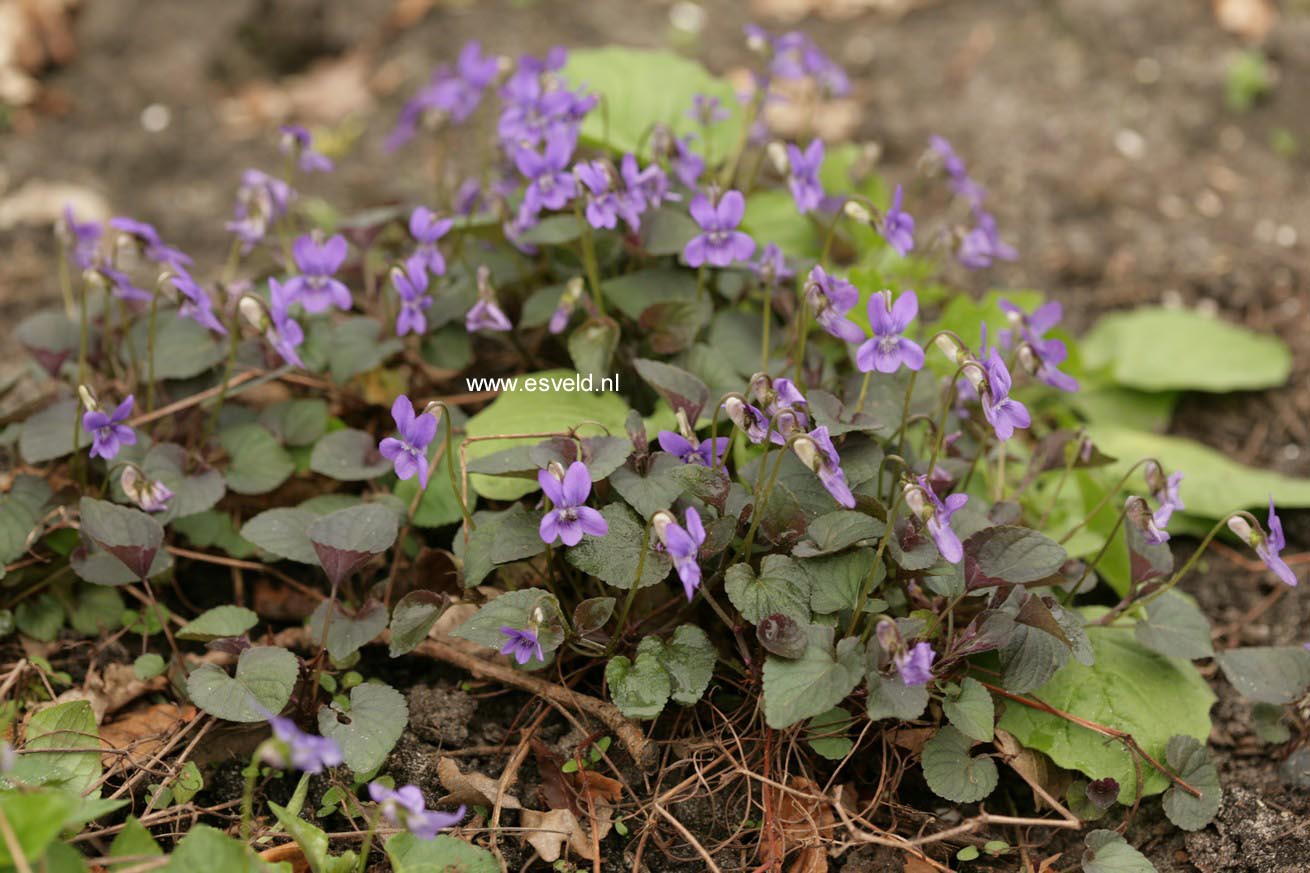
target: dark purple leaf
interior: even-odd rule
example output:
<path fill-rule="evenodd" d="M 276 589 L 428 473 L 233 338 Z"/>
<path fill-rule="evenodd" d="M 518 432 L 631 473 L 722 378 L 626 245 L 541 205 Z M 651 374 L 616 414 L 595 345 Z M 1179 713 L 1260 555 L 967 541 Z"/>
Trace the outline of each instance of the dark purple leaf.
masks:
<path fill-rule="evenodd" d="M 82 498 L 80 504 L 81 531 L 84 535 L 120 561 L 140 579 L 147 578 L 156 554 L 162 543 L 164 531 L 158 521 L 141 511 L 90 498 Z"/>
<path fill-rule="evenodd" d="M 648 359 L 637 359 L 634 364 L 638 374 L 666 400 L 676 412 L 680 410 L 685 412 L 688 422 L 694 426 L 710 400 L 709 388 L 699 377 L 676 366 Z"/>

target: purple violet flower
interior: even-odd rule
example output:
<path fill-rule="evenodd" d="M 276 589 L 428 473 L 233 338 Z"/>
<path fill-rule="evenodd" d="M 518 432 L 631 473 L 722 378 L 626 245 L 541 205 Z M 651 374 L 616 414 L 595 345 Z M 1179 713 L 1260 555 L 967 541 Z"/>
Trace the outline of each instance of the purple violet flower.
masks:
<path fill-rule="evenodd" d="M 621 161 L 621 173 L 626 189 L 625 196 L 630 214 L 624 216 L 634 231 L 639 229 L 639 217 L 645 210 L 658 208 L 665 201 L 678 201 L 682 197 L 671 192 L 667 174 L 659 164 L 652 163 L 641 169 L 635 156 L 630 153 L 624 155 Z"/>
<path fill-rule="evenodd" d="M 615 189 L 613 172 L 605 161 L 594 160 L 578 164 L 574 169 L 574 174 L 585 188 L 586 199 L 585 216 L 589 224 L 594 228 L 614 229 L 618 224 L 622 212 L 630 211 L 631 198 L 626 204 L 624 197 Z M 629 221 L 637 220 L 635 213 Z"/>
<path fill-rule="evenodd" d="M 393 790 L 376 781 L 368 783 L 370 798 L 379 805 L 382 817 L 393 827 L 403 828 L 421 840 L 433 840 L 438 833 L 459 823 L 466 815 L 466 806 L 461 805 L 453 814 L 427 810 L 421 790 L 416 785 L 408 785 Z"/>
<path fill-rule="evenodd" d="M 149 479 L 141 473 L 135 465 L 124 466 L 120 479 L 120 485 L 129 499 L 145 512 L 153 513 L 165 510 L 174 493 L 161 481 Z"/>
<path fill-rule="evenodd" d="M 803 151 L 794 144 L 787 144 L 789 174 L 788 181 L 797 209 L 800 213 L 804 214 L 817 209 L 825 196 L 818 174 L 824 158 L 824 142 L 816 137 Z"/>
<path fill-rule="evenodd" d="M 676 153 L 670 162 L 674 175 L 685 187 L 695 190 L 698 186 L 706 166 L 704 159 L 691 149 L 692 136 L 688 135 L 674 141 Z"/>
<path fill-rule="evenodd" d="M 1180 484 L 1184 476 L 1183 471 L 1176 471 L 1165 478 L 1157 465 L 1152 462 L 1147 466 L 1147 480 L 1152 489 L 1152 495 L 1159 504 L 1158 509 L 1152 514 L 1157 527 L 1166 528 L 1174 512 L 1184 510 L 1185 506 L 1180 497 Z"/>
<path fill-rule="evenodd" d="M 104 230 L 98 222 L 78 222 L 71 205 L 64 205 L 62 219 L 57 225 L 57 231 L 64 241 L 70 261 L 81 270 L 90 269 L 97 259 L 99 244 Z"/>
<path fill-rule="evenodd" d="M 480 296 L 479 298 L 466 314 L 466 331 L 472 333 L 482 330 L 504 332 L 512 330 L 513 325 L 494 299 Z"/>
<path fill-rule="evenodd" d="M 340 269 L 348 254 L 348 246 L 344 237 L 338 234 L 325 241 L 317 233 L 298 237 L 293 244 L 293 256 L 301 275 L 291 277 L 285 284 L 286 292 L 304 307 L 306 312 L 314 314 L 326 311 L 334 305 L 341 310 L 349 310 L 352 306 L 352 298 L 349 290 L 345 284 L 334 278 L 334 274 Z"/>
<path fill-rule="evenodd" d="M 545 209 L 556 210 L 564 208 L 576 194 L 576 181 L 573 175 L 566 170 L 576 144 L 576 135 L 572 130 L 560 128 L 547 134 L 544 151 L 540 153 L 531 148 L 518 148 L 514 154 L 515 163 L 519 171 L 529 182 L 524 194 L 523 208 L 527 214 L 535 216 Z"/>
<path fill-rule="evenodd" d="M 980 209 L 975 210 L 976 227 L 965 234 L 960 243 L 957 257 L 961 264 L 969 269 L 982 269 L 988 267 L 996 260 L 1013 261 L 1017 259 L 1017 251 L 1000 239 L 994 216 Z"/>
<path fill-rule="evenodd" d="M 420 488 L 426 488 L 428 478 L 427 449 L 435 437 L 438 423 L 435 416 L 425 413 L 417 415 L 410 399 L 403 394 L 396 397 L 391 412 L 400 438 L 390 437 L 383 439 L 379 445 L 379 451 L 382 456 L 392 461 L 395 472 L 399 479 L 408 480 L 417 474 Z"/>
<path fill-rule="evenodd" d="M 179 307 L 178 316 L 189 319 L 206 328 L 222 335 L 227 335 L 228 330 L 219 320 L 214 312 L 212 301 L 208 293 L 187 273 L 181 272 L 171 276 L 168 281 L 184 298 Z"/>
<path fill-rule="evenodd" d="M 609 532 L 608 524 L 598 511 L 584 505 L 591 491 L 591 477 L 586 465 L 579 461 L 574 461 L 565 473 L 562 481 L 548 470 L 539 470 L 538 481 L 547 498 L 552 502 L 553 508 L 547 512 L 540 523 L 539 534 L 542 540 L 549 545 L 558 539 L 566 546 L 576 546 L 585 533 L 599 538 Z"/>
<path fill-rule="evenodd" d="M 959 564 L 964 555 L 962 542 L 950 524 L 953 514 L 967 504 L 969 497 L 961 493 L 950 494 L 943 501 L 932 487 L 927 476 L 919 476 L 916 483 L 906 484 L 904 491 L 906 503 L 925 526 L 943 558 L 953 564 Z"/>
<path fill-rule="evenodd" d="M 1285 534 L 1271 495 L 1269 502 L 1269 512 L 1267 520 L 1268 534 L 1252 526 L 1241 516 L 1234 516 L 1228 519 L 1228 527 L 1238 536 L 1248 542 L 1265 564 L 1281 581 L 1290 586 L 1296 586 L 1298 581 L 1294 572 L 1281 556 L 1281 552 L 1286 546 Z"/>
<path fill-rule="evenodd" d="M 907 290 L 888 308 L 890 292 L 877 293 L 871 296 L 867 309 L 873 335 L 858 348 L 856 356 L 857 366 L 861 372 L 894 373 L 902 366 L 917 372 L 924 366 L 925 354 L 921 346 L 902 335 L 918 313 L 917 294 L 912 290 Z"/>
<path fill-rule="evenodd" d="M 797 438 L 792 444 L 793 450 L 799 459 L 816 474 L 825 488 L 838 503 L 847 508 L 854 508 L 855 500 L 840 465 L 840 458 L 833 444 L 827 426 L 821 426 Z"/>
<path fill-rule="evenodd" d="M 548 323 L 548 331 L 553 335 L 561 334 L 567 327 L 570 319 L 584 293 L 582 283 L 579 279 L 568 283 L 565 290 L 561 295 Z"/>
<path fill-rule="evenodd" d="M 407 142 L 416 134 L 420 122 L 426 116 L 437 115 L 449 118 L 456 123 L 462 123 L 476 110 L 487 87 L 493 83 L 499 72 L 499 64 L 495 56 L 483 55 L 480 43 L 472 41 L 465 45 L 453 71 L 446 65 L 441 65 L 434 70 L 427 83 L 403 107 L 396 125 L 385 141 L 386 151 L 394 151 Z"/>
<path fill-rule="evenodd" d="M 744 216 L 745 202 L 741 191 L 729 190 L 722 194 L 716 204 L 703 194 L 698 194 L 690 203 L 690 213 L 703 231 L 687 243 L 683 255 L 689 266 L 698 267 L 708 263 L 713 266 L 726 267 L 735 261 L 749 259 L 755 249 L 755 243 L 749 235 L 736 229 Z"/>
<path fill-rule="evenodd" d="M 295 197 L 295 192 L 287 183 L 255 169 L 247 169 L 242 174 L 234 209 L 234 219 L 226 224 L 226 229 L 235 234 L 242 243 L 242 253 L 246 254 L 257 244 L 265 239 L 273 225 L 287 213 L 289 205 Z"/>
<path fill-rule="evenodd" d="M 320 774 L 327 768 L 342 764 L 344 760 L 339 743 L 335 739 L 309 734 L 300 730 L 291 719 L 267 713 L 266 717 L 273 732 L 273 741 L 263 746 L 262 759 L 271 766 L 280 769 L 291 768 L 297 771 L 310 774 Z"/>
<path fill-rule="evenodd" d="M 429 284 L 428 271 L 423 258 L 419 255 L 414 255 L 406 263 L 404 269 L 396 268 L 392 273 L 392 283 L 400 297 L 401 307 L 396 319 L 396 335 L 401 336 L 412 333 L 422 336 L 427 332 L 427 326 L 425 310 L 433 305 L 433 298 L 427 293 Z"/>
<path fill-rule="evenodd" d="M 998 439 L 1004 441 L 1012 437 L 1016 429 L 1027 429 L 1031 424 L 1031 417 L 1025 405 L 1009 396 L 1012 383 L 1010 373 L 998 351 L 992 347 L 984 364 L 986 377 L 986 385 L 981 397 L 983 411 L 987 421 L 991 424 Z"/>
<path fill-rule="evenodd" d="M 500 631 L 508 639 L 499 650 L 499 654 L 512 655 L 517 663 L 522 666 L 531 662 L 533 658 L 544 663 L 545 656 L 538 636 L 534 629 L 520 629 L 509 626 L 501 626 Z"/>
<path fill-rule="evenodd" d="M 759 257 L 752 265 L 752 270 L 763 285 L 770 286 L 777 286 L 794 277 L 794 273 L 788 266 L 784 255 L 780 247 L 773 243 L 769 243 L 763 249 Z"/>
<path fill-rule="evenodd" d="M 1002 347 L 1011 348 L 1017 340 L 1021 343 L 1019 355 L 1026 368 L 1040 381 L 1059 390 L 1073 392 L 1078 390 L 1079 384 L 1076 379 L 1058 370 L 1058 365 L 1067 360 L 1068 352 L 1066 345 L 1058 339 L 1048 339 L 1044 337 L 1045 332 L 1055 326 L 1062 318 L 1062 307 L 1056 300 L 1041 305 L 1030 315 L 1008 300 L 1002 299 L 998 303 L 1015 329 L 1005 329 L 998 332 L 998 341 Z"/>
<path fill-rule="evenodd" d="M 192 259 L 176 248 L 165 244 L 156 230 L 152 225 L 126 217 L 115 217 L 110 219 L 110 226 L 134 239 L 147 259 L 159 264 L 177 269 L 182 269 L 191 265 Z"/>
<path fill-rule="evenodd" d="M 661 543 L 673 562 L 684 588 L 684 593 L 690 603 L 701 583 L 701 570 L 698 563 L 699 548 L 705 541 L 707 535 L 698 511 L 693 507 L 688 507 L 685 514 L 685 526 L 679 525 L 671 512 L 661 511 L 655 519 L 655 528 Z"/>
<path fill-rule="evenodd" d="M 905 256 L 914 249 L 914 239 L 915 221 L 913 217 L 902 209 L 903 189 L 901 185 L 896 186 L 891 205 L 884 215 L 882 225 L 882 235 L 891 247 L 901 256 Z"/>
<path fill-rule="evenodd" d="M 733 396 L 724 401 L 723 408 L 735 425 L 745 433 L 752 443 L 761 443 L 768 437 L 769 425 L 769 419 L 757 408 L 738 397 Z"/>
<path fill-rule="evenodd" d="M 93 267 L 93 272 L 109 285 L 111 292 L 114 296 L 126 301 L 149 302 L 153 296 L 150 292 L 137 286 L 127 273 L 102 262 Z"/>
<path fill-rule="evenodd" d="M 687 117 L 703 126 L 709 126 L 725 120 L 731 116 L 728 109 L 722 106 L 720 99 L 713 96 L 698 93 L 693 96 L 693 105 L 687 112 Z"/>
<path fill-rule="evenodd" d="M 893 661 L 905 686 L 923 685 L 930 681 L 932 677 L 931 668 L 936 654 L 928 642 L 919 642 L 907 650 L 899 652 L 893 657 Z"/>
<path fill-rule="evenodd" d="M 697 441 L 694 437 L 690 439 L 672 431 L 663 430 L 659 432 L 657 439 L 660 446 L 664 451 L 676 456 L 685 464 L 709 467 L 714 466 L 718 458 L 723 457 L 726 452 L 730 441 L 728 437 L 719 437 L 711 440 Z"/>
<path fill-rule="evenodd" d="M 441 276 L 446 273 L 446 263 L 444 257 L 437 244 L 439 240 L 447 234 L 454 224 L 452 219 L 440 219 L 434 211 L 420 205 L 412 211 L 409 220 L 409 232 L 418 244 L 414 254 L 434 275 Z"/>
<path fill-rule="evenodd" d="M 848 281 L 827 273 L 822 266 L 817 265 L 812 268 L 804 288 L 807 303 L 816 320 L 827 333 L 848 343 L 858 343 L 865 339 L 863 330 L 844 316 L 859 302 L 859 290 Z"/>
<path fill-rule="evenodd" d="M 935 135 L 930 138 L 930 146 L 937 155 L 950 179 L 950 186 L 953 192 L 975 206 L 980 205 L 985 195 L 984 189 L 970 178 L 964 163 L 955 151 L 951 143 L 943 137 Z"/>
<path fill-rule="evenodd" d="M 134 395 L 129 395 L 115 409 L 112 413 L 107 413 L 98 408 L 89 410 L 84 413 L 82 420 L 83 429 L 94 436 L 89 457 L 98 457 L 108 460 L 114 459 L 123 445 L 134 445 L 137 441 L 137 436 L 134 430 L 123 423 L 131 414 L 134 404 Z"/>
<path fill-rule="evenodd" d="M 310 132 L 302 125 L 284 125 L 279 129 L 283 135 L 282 148 L 283 153 L 295 155 L 301 171 L 307 173 L 330 172 L 335 168 L 332 160 L 312 148 L 312 138 Z"/>
<path fill-rule="evenodd" d="M 271 320 L 265 328 L 266 339 L 278 354 L 289 364 L 304 368 L 304 362 L 299 356 L 297 349 L 304 341 L 304 334 L 300 324 L 290 316 L 289 307 L 294 302 L 294 298 L 285 285 L 278 283 L 276 279 L 269 278 L 269 284 L 271 300 L 270 310 Z"/>

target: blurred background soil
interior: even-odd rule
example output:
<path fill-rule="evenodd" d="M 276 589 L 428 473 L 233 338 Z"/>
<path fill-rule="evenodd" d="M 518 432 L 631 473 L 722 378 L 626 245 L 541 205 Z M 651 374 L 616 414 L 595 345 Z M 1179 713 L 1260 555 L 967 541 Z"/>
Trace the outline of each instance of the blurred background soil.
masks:
<path fill-rule="evenodd" d="M 749 63 L 740 28 L 747 21 L 804 28 L 851 72 L 854 101 L 833 108 L 829 123 L 879 145 L 886 176 L 909 181 L 932 133 L 949 137 L 991 194 L 989 202 L 1021 259 L 983 277 L 954 276 L 962 285 L 1037 288 L 1063 302 L 1074 328 L 1085 328 L 1106 311 L 1148 302 L 1199 307 L 1283 338 L 1294 352 L 1293 378 L 1278 391 L 1184 398 L 1172 427 L 1246 462 L 1310 476 L 1310 0 L 860 0 L 706 0 L 698 4 L 660 0 L 81 0 L 0 0 L 0 93 L 8 103 L 0 128 L 0 316 L 10 328 L 29 311 L 58 301 L 51 222 L 66 200 L 83 215 L 127 214 L 156 224 L 165 237 L 196 257 L 202 278 L 216 274 L 229 245 L 223 228 L 242 169 L 279 167 L 274 126 L 285 121 L 330 126 L 333 136 L 358 138 L 339 170 L 307 191 L 347 208 L 416 200 L 430 183 L 422 147 L 387 156 L 380 145 L 405 97 L 469 38 L 504 54 L 539 53 L 554 45 L 678 45 L 721 74 Z M 1279 763 L 1254 741 L 1246 706 L 1223 686 L 1214 729 L 1229 801 L 1216 824 L 1193 836 L 1162 827 L 1148 846 L 1160 871 L 1307 870 L 1306 795 L 1279 774 Z M 1274 587 L 1266 575 L 1217 553 L 1188 585 L 1233 642 L 1294 644 L 1304 639 L 1310 594 L 1294 590 L 1274 605 L 1261 601 Z M 1310 546 L 1310 513 L 1285 514 L 1294 549 Z M 880 870 L 878 859 L 854 854 L 847 870 Z M 0 362 L 19 354 L 7 331 L 0 331 Z"/>

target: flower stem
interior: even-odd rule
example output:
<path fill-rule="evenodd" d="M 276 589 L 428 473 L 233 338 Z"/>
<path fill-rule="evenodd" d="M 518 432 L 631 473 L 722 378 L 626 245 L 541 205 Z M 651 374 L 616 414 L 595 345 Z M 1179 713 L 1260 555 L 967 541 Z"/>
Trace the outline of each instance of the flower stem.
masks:
<path fill-rule="evenodd" d="M 257 748 L 243 772 L 245 779 L 241 807 L 241 816 L 240 831 L 242 840 L 246 842 L 250 840 L 252 827 L 254 792 L 259 773 L 259 749 Z"/>
<path fill-rule="evenodd" d="M 895 517 L 904 493 L 904 489 L 898 489 L 888 510 L 885 529 L 869 572 L 862 581 L 858 597 L 847 630 L 846 636 L 852 635 L 864 611 L 865 606 L 872 591 L 872 583 L 894 530 Z M 861 637 L 862 641 L 866 641 L 875 623 L 869 621 Z"/>
<path fill-rule="evenodd" d="M 1149 458 L 1144 458 L 1132 465 L 1112 488 L 1108 490 L 1102 498 L 1090 512 L 1076 525 L 1057 541 L 1062 545 L 1068 541 L 1094 518 L 1098 515 L 1105 506 L 1123 487 L 1136 470 L 1145 464 L 1155 459 Z"/>
<path fill-rule="evenodd" d="M 78 368 L 78 386 L 86 384 L 87 374 L 87 363 L 89 340 L 89 320 L 87 300 L 86 282 L 84 280 L 79 287 L 80 311 L 80 322 Z M 81 424 L 81 404 L 75 404 L 73 435 L 73 462 L 76 472 L 76 477 L 82 490 L 86 489 L 86 471 L 87 463 L 80 454 Z"/>
<path fill-rule="evenodd" d="M 615 633 L 606 648 L 604 657 L 608 658 L 621 640 L 625 626 L 641 582 L 647 552 L 649 548 L 652 524 L 648 523 L 645 527 L 635 575 L 624 601 L 616 626 Z"/>
<path fill-rule="evenodd" d="M 216 403 L 202 434 L 202 444 L 215 432 L 224 403 L 225 397 L 231 382 L 239 345 L 240 335 L 240 318 L 239 313 L 234 316 L 230 331 L 229 350 Z"/>
<path fill-rule="evenodd" d="M 366 873 L 368 861 L 380 816 L 380 808 L 374 810 L 370 815 L 368 821 L 368 829 L 365 834 L 361 847 L 355 873 Z"/>
<path fill-rule="evenodd" d="M 145 411 L 149 412 L 153 411 L 155 395 L 155 356 L 157 317 L 159 296 L 159 291 L 157 287 L 152 293 L 148 321 L 147 354 L 147 377 Z"/>
<path fill-rule="evenodd" d="M 806 341 L 808 333 L 808 323 L 809 313 L 808 302 L 802 294 L 797 322 L 797 335 L 795 349 L 796 382 L 799 387 L 804 385 L 803 376 L 804 358 L 806 347 Z"/>
<path fill-rule="evenodd" d="M 750 562 L 753 541 L 763 515 L 763 511 L 767 503 L 778 478 L 781 467 L 786 457 L 786 446 L 780 450 L 778 458 L 767 486 L 756 502 L 752 517 L 752 521 L 744 542 L 744 560 Z M 764 463 L 761 459 L 760 474 L 764 472 Z"/>
<path fill-rule="evenodd" d="M 773 310 L 773 287 L 771 283 L 766 283 L 764 287 L 764 297 L 762 313 L 761 358 L 761 372 L 767 372 L 769 368 L 769 357 L 771 325 Z"/>
<path fill-rule="evenodd" d="M 577 198 L 574 205 L 575 216 L 582 230 L 580 248 L 589 286 L 598 311 L 601 316 L 606 315 L 592 228 L 583 215 L 582 200 Z"/>

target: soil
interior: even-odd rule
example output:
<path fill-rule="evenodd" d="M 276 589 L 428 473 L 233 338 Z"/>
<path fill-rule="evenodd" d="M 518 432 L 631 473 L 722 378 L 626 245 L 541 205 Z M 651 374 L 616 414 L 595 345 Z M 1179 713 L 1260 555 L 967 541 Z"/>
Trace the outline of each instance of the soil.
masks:
<path fill-rule="evenodd" d="M 861 107 L 860 136 L 879 142 L 886 174 L 909 180 L 931 133 L 947 135 L 987 187 L 1003 233 L 1021 252 L 1021 260 L 982 277 L 954 275 L 961 284 L 1040 288 L 1063 302 L 1073 327 L 1086 327 L 1106 311 L 1148 302 L 1199 307 L 1282 337 L 1293 350 L 1294 372 L 1286 388 L 1266 392 L 1185 398 L 1171 426 L 1247 462 L 1310 476 L 1310 92 L 1310 10 L 1302 0 L 1291 1 L 1262 46 L 1279 74 L 1276 88 L 1248 112 L 1225 106 L 1228 63 L 1246 46 L 1217 26 L 1207 2 L 1142 0 L 946 0 L 911 3 L 903 16 L 868 12 L 847 20 L 808 19 L 802 26 L 849 68 Z M 276 167 L 279 159 L 268 133 L 279 121 L 336 122 L 344 107 L 354 119 L 338 132 L 363 132 L 358 146 L 339 172 L 314 182 L 312 194 L 352 208 L 406 199 L 429 182 L 419 153 L 390 158 L 379 145 L 406 94 L 470 38 L 507 54 L 607 43 L 663 46 L 670 34 L 671 3 L 489 0 L 443 3 L 409 24 L 398 13 L 429 5 L 401 0 L 98 0 L 84 4 L 75 22 L 78 58 L 45 76 L 41 109 L 11 114 L 11 128 L 0 137 L 0 316 L 8 323 L 58 299 L 48 208 L 13 224 L 13 194 L 57 183 L 75 185 L 113 212 L 148 220 L 215 274 L 228 245 L 223 227 L 240 171 L 249 166 Z M 1279 873 L 1307 868 L 1309 797 L 1278 774 L 1283 751 L 1255 739 L 1248 705 L 1219 681 L 1213 740 L 1227 796 L 1217 822 L 1188 835 L 1143 811 L 1130 834 L 1163 873 Z M 427 674 L 408 692 L 414 717 L 390 765 L 436 798 L 435 762 L 442 751 L 500 743 L 528 698 L 460 690 L 460 677 Z M 1249 618 L 1275 583 L 1217 552 L 1186 585 L 1233 644 L 1296 644 L 1304 640 L 1310 590 L 1291 589 L 1275 607 Z M 689 48 L 719 73 L 747 62 L 739 32 L 749 10 L 736 0 L 707 0 L 704 32 Z M 833 865 L 850 873 L 905 869 L 903 857 L 862 846 L 844 853 Z M 676 813 L 701 839 L 720 838 L 721 814 L 686 803 Z M 1310 513 L 1284 514 L 1293 549 L 1310 546 Z M 505 756 L 460 757 L 460 767 L 498 776 Z M 651 869 L 701 869 L 699 861 L 667 862 L 645 855 Z M 558 741 L 567 727 L 547 719 L 542 736 Z M 0 360 L 15 360 L 13 340 L 0 337 Z M 604 870 L 630 869 L 631 858 L 609 857 Z M 1079 856 L 1078 842 L 1069 841 L 1062 870 Z M 511 870 L 527 861 L 515 849 L 506 855 Z"/>

